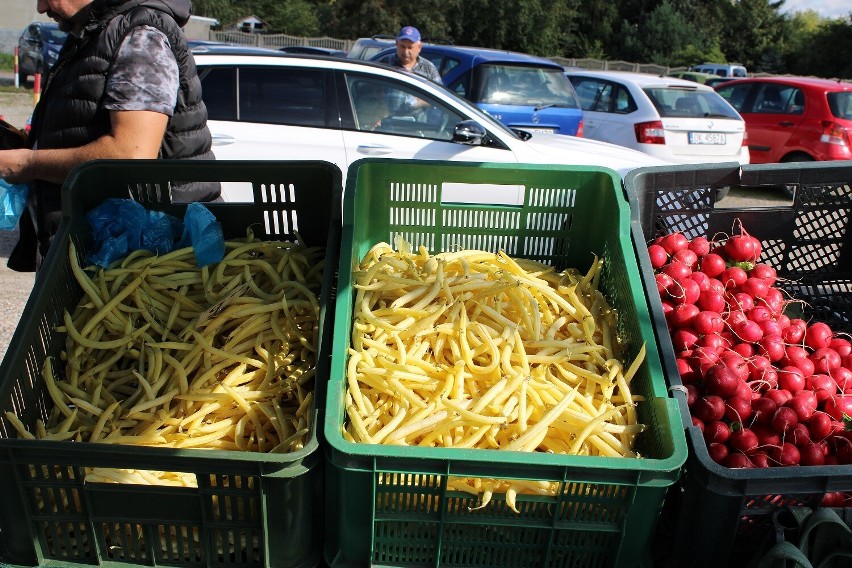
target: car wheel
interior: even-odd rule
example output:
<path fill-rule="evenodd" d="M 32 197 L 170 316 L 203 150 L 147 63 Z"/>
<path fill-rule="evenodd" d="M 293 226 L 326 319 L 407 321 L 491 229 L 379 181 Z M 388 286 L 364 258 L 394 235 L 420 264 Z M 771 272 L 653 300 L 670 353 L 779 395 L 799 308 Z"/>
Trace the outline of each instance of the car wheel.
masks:
<path fill-rule="evenodd" d="M 21 69 L 20 68 L 18 74 L 19 86 L 24 87 L 26 86 L 27 77 L 27 73 Z"/>
<path fill-rule="evenodd" d="M 719 188 L 716 190 L 715 201 L 717 202 L 721 201 L 723 199 L 728 195 L 730 190 L 730 186 L 727 186 Z"/>
<path fill-rule="evenodd" d="M 797 154 L 792 154 L 783 158 L 781 163 L 809 162 L 815 161 L 812 157 L 806 154 L 799 153 Z M 786 186 L 782 186 L 782 190 L 786 196 L 792 199 L 794 195 L 795 186 L 791 185 Z"/>

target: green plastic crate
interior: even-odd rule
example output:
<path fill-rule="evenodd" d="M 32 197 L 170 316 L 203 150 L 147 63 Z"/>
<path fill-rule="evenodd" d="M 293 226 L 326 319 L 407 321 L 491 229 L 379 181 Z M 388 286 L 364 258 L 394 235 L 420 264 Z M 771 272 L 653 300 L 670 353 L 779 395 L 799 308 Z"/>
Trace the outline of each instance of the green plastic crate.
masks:
<path fill-rule="evenodd" d="M 669 486 L 676 481 L 688 453 L 675 399 L 669 398 L 630 236 L 630 215 L 618 176 L 602 168 L 392 161 L 367 158 L 350 166 L 346 190 L 331 374 L 326 409 L 325 433 L 327 441 L 325 559 L 330 566 L 633 566 L 648 557 L 649 541 Z M 621 312 L 620 333 L 629 339 L 628 357 L 635 355 L 644 340 L 648 355 L 633 383 L 633 391 L 648 398 L 639 410 L 640 421 L 650 425 L 637 446 L 646 458 L 609 458 L 482 450 L 422 448 L 348 443 L 340 433 L 345 416 L 346 365 L 352 319 L 352 268 L 377 241 L 393 242 L 397 235 L 434 253 L 459 248 L 477 248 L 545 261 L 559 268 L 574 267 L 587 271 L 595 253 L 605 258 L 602 283 L 609 301 Z M 558 498 L 518 495 L 519 515 L 509 510 L 502 495 L 494 495 L 490 506 L 471 512 L 479 499 L 468 494 L 446 490 L 445 481 L 450 476 L 557 481 L 562 483 Z M 484 196 L 504 204 L 458 203 L 459 196 L 469 202 Z"/>
<path fill-rule="evenodd" d="M 222 162 L 218 161 L 95 161 L 74 170 L 62 190 L 64 218 L 0 368 L 0 485 L 5 491 L 0 503 L 0 529 L 5 550 L 0 564 L 74 567 L 87 565 L 114 566 L 248 567 L 307 568 L 322 562 L 322 460 L 320 451 L 322 398 L 330 361 L 331 297 L 340 239 L 341 171 L 326 162 Z M 37 418 L 45 419 L 51 403 L 39 374 L 46 356 L 58 357 L 65 336 L 55 331 L 65 309 L 73 309 L 83 294 L 71 273 L 67 247 L 73 241 L 81 258 L 92 246 L 90 229 L 84 214 L 107 197 L 135 198 L 149 209 L 163 210 L 182 219 L 186 205 L 170 203 L 169 189 L 171 182 L 210 181 L 251 183 L 254 197 L 253 203 L 212 203 L 206 205 L 221 224 L 225 238 L 243 237 L 250 225 L 257 237 L 293 241 L 297 232 L 308 245 L 326 246 L 326 269 L 322 288 L 316 401 L 310 438 L 304 449 L 284 455 L 212 450 L 179 450 L 98 444 L 20 440 L 4 413 L 13 410 L 32 431 Z M 197 476 L 198 488 L 157 487 L 121 484 L 84 483 L 84 466 L 188 472 Z M 65 502 L 65 506 L 39 508 L 36 504 L 39 496 Z"/>

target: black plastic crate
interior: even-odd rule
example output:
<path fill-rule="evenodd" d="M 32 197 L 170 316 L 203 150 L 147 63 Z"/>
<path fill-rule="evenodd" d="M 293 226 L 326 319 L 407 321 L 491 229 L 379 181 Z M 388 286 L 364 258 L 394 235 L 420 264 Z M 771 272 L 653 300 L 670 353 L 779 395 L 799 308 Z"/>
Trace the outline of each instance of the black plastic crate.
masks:
<path fill-rule="evenodd" d="M 626 176 L 625 185 L 631 205 L 633 238 L 656 333 L 663 357 L 665 374 L 675 391 L 681 386 L 674 353 L 647 252 L 647 243 L 655 237 L 676 230 L 690 238 L 732 233 L 739 223 L 765 245 L 760 260 L 774 267 L 783 280 L 778 283 L 790 295 L 806 302 L 801 317 L 827 322 L 835 331 L 852 332 L 852 232 L 849 225 L 852 208 L 852 162 L 824 162 L 809 164 L 783 164 L 743 166 L 685 166 L 639 169 Z M 759 469 L 730 469 L 717 464 L 710 457 L 700 431 L 692 426 L 684 393 L 677 392 L 690 451 L 682 479 L 671 491 L 659 526 L 656 549 L 660 566 L 740 566 L 773 536 L 772 513 L 784 506 L 818 506 L 825 491 L 852 491 L 852 466 L 786 467 Z M 735 209 L 716 204 L 716 191 L 723 187 L 764 188 L 768 191 L 794 190 L 792 206 Z"/>
<path fill-rule="evenodd" d="M 329 370 L 335 276 L 340 244 L 342 183 L 340 169 L 327 162 L 183 161 L 93 161 L 74 170 L 62 190 L 64 218 L 0 367 L 0 485 L 5 491 L 0 503 L 0 564 L 72 566 L 97 565 L 121 566 L 160 565 L 192 567 L 266 567 L 309 568 L 322 562 L 322 492 L 321 419 Z M 45 419 L 52 403 L 40 374 L 46 357 L 58 357 L 66 336 L 56 331 L 66 309 L 73 309 L 83 294 L 70 270 L 69 245 L 73 241 L 80 259 L 92 248 L 92 237 L 85 213 L 109 197 L 133 198 L 148 208 L 183 218 L 187 204 L 171 203 L 170 188 L 173 183 L 197 181 L 250 183 L 254 201 L 245 203 L 210 203 L 205 205 L 221 224 L 225 239 L 244 237 L 249 226 L 260 239 L 302 242 L 327 249 L 320 301 L 320 339 L 310 433 L 303 449 L 282 454 L 159 448 L 19 439 L 5 412 L 13 411 L 32 432 L 37 418 Z M 195 475 L 198 488 L 84 482 L 85 467 L 120 468 L 183 472 Z"/>

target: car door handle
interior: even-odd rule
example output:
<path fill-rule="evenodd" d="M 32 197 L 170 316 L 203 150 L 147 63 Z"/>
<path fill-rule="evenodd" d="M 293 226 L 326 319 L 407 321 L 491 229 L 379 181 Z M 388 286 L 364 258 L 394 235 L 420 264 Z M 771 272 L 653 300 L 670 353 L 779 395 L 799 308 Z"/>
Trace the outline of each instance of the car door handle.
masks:
<path fill-rule="evenodd" d="M 373 144 L 366 145 L 359 145 L 356 150 L 360 153 L 368 155 L 382 155 L 391 153 L 394 150 L 390 147 L 385 145 Z"/>
<path fill-rule="evenodd" d="M 780 123 L 779 121 L 779 126 L 784 127 L 789 127 L 794 126 L 794 122 L 790 121 L 781 121 Z"/>
<path fill-rule="evenodd" d="M 212 146 L 221 146 L 233 144 L 238 141 L 233 136 L 217 134 L 212 134 Z"/>

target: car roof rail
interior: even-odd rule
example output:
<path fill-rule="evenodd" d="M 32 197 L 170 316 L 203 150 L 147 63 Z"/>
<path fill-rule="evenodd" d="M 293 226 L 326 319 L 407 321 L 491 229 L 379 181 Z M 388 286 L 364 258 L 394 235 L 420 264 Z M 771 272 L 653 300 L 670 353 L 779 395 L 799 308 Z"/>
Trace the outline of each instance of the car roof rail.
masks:
<path fill-rule="evenodd" d="M 372 38 L 370 39 L 379 40 L 383 39 L 388 40 L 394 40 L 395 36 L 387 34 L 377 34 L 370 37 Z"/>

